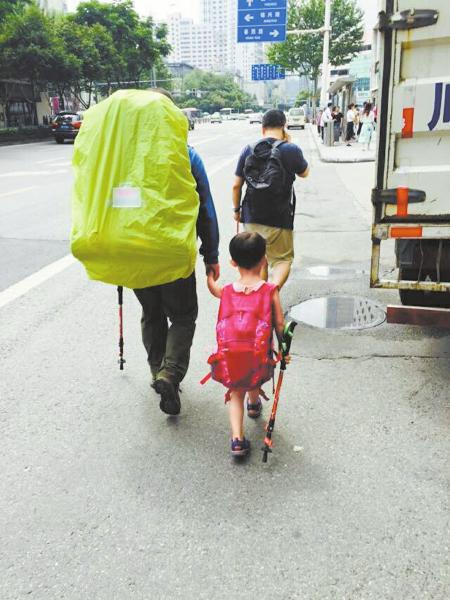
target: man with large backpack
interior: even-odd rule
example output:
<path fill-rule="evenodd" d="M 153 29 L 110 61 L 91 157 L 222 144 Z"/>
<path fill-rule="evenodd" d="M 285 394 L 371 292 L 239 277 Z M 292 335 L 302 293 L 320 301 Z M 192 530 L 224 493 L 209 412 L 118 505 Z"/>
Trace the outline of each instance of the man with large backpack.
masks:
<path fill-rule="evenodd" d="M 267 245 L 267 260 L 272 271 L 271 280 L 280 290 L 288 278 L 294 256 L 293 237 L 293 228 L 295 212 L 295 193 L 293 187 L 296 176 L 303 178 L 309 175 L 309 167 L 300 148 L 291 142 L 285 130 L 286 120 L 285 114 L 279 110 L 269 110 L 263 115 L 262 128 L 263 138 L 253 146 L 247 145 L 243 150 L 238 161 L 233 188 L 233 207 L 235 221 L 243 223 L 246 231 L 257 232 L 265 238 Z M 246 183 L 245 194 L 241 204 L 243 183 Z M 264 273 L 265 279 L 269 273 Z"/>
<path fill-rule="evenodd" d="M 160 408 L 165 413 L 175 415 L 180 412 L 179 385 L 187 371 L 197 315 L 195 268 L 197 256 L 197 236 L 201 241 L 200 252 L 203 256 L 207 275 L 211 272 L 216 280 L 219 276 L 218 251 L 219 234 L 216 215 L 207 177 L 201 158 L 188 144 L 188 121 L 164 90 L 119 90 L 87 111 L 75 145 L 73 162 L 74 170 L 71 247 L 73 255 L 83 263 L 90 278 L 123 288 L 134 289 L 143 309 L 142 322 L 142 335 L 153 377 L 153 387 L 161 397 Z"/>

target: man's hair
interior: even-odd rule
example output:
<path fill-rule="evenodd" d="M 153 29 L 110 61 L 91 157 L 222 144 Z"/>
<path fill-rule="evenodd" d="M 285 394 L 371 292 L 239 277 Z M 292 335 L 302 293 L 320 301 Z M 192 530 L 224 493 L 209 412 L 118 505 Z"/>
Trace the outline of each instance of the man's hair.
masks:
<path fill-rule="evenodd" d="M 328 108 L 332 107 L 332 102 L 328 102 L 327 106 Z"/>
<path fill-rule="evenodd" d="M 262 121 L 262 127 L 270 129 L 284 128 L 286 124 L 286 117 L 283 111 L 275 109 L 270 109 L 264 113 Z"/>
<path fill-rule="evenodd" d="M 163 88 L 157 87 L 153 88 L 150 88 L 150 91 L 161 94 L 165 96 L 173 102 L 174 102 L 174 98 L 173 97 L 169 91 Z"/>
<path fill-rule="evenodd" d="M 252 269 L 260 262 L 265 255 L 266 251 L 266 241 L 259 233 L 253 232 L 245 232 L 235 235 L 231 240 L 229 246 L 229 251 L 232 258 L 239 267 L 246 269 Z"/>

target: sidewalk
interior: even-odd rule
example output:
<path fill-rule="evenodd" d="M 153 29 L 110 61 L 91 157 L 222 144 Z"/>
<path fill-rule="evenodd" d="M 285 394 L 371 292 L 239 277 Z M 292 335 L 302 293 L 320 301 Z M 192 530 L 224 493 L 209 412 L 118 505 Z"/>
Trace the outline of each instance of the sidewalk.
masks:
<path fill-rule="evenodd" d="M 371 147 L 369 151 L 364 150 L 362 145 L 356 142 L 352 143 L 351 147 L 348 147 L 345 142 L 339 142 L 334 144 L 334 146 L 325 146 L 317 133 L 317 127 L 310 125 L 308 127 L 309 132 L 313 139 L 319 154 L 320 158 L 323 162 L 336 163 L 370 162 L 375 161 L 375 153 L 376 139 L 372 140 Z"/>

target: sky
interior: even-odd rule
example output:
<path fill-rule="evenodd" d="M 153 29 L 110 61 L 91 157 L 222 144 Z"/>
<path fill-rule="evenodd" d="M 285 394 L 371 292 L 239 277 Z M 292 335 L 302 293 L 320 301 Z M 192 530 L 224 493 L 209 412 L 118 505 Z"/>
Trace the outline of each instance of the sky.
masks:
<path fill-rule="evenodd" d="M 151 15 L 158 20 L 162 20 L 170 14 L 174 12 L 181 12 L 184 16 L 188 16 L 197 20 L 199 13 L 199 0 L 169 0 L 165 1 L 157 0 L 134 0 L 135 7 L 140 14 L 146 16 Z M 360 7 L 364 10 L 366 17 L 366 26 L 370 29 L 376 21 L 377 9 L 378 0 L 357 0 Z M 68 5 L 69 10 L 73 10 L 81 0 L 66 0 Z"/>

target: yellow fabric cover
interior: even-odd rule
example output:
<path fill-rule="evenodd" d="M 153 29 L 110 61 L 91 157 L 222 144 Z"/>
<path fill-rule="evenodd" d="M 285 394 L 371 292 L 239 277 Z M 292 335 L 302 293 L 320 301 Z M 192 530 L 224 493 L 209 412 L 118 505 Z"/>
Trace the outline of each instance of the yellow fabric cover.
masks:
<path fill-rule="evenodd" d="M 188 122 L 183 113 L 163 94 L 143 90 L 120 90 L 87 111 L 75 143 L 73 163 L 75 177 L 72 199 L 72 224 L 71 247 L 73 255 L 83 263 L 91 279 L 131 288 L 140 288 L 162 284 L 188 277 L 194 270 L 197 252 L 196 229 L 199 201 L 195 181 L 191 173 L 187 144 Z"/>

